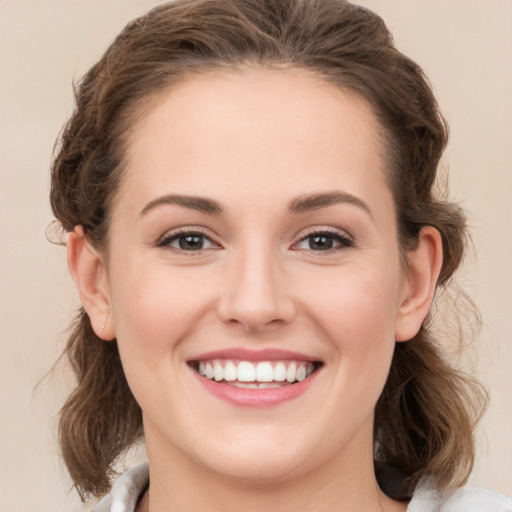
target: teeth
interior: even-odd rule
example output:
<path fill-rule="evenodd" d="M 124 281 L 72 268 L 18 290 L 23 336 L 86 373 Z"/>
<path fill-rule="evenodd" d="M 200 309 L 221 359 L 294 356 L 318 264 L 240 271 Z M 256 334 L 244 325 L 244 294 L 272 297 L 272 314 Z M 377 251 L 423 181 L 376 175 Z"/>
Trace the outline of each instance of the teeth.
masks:
<path fill-rule="evenodd" d="M 259 387 L 259 385 L 254 383 L 248 383 L 238 382 L 234 382 L 232 385 L 235 387 L 245 389 L 258 389 Z"/>
<path fill-rule="evenodd" d="M 294 382 L 296 379 L 296 365 L 293 361 L 289 366 L 286 373 L 286 380 L 289 382 Z"/>
<path fill-rule="evenodd" d="M 278 362 L 275 367 L 274 370 L 274 380 L 278 382 L 282 382 L 282 381 L 286 380 L 286 367 L 283 362 Z"/>
<path fill-rule="evenodd" d="M 274 371 L 271 364 L 268 362 L 261 362 L 257 364 L 256 373 L 256 380 L 260 382 L 272 382 L 274 379 Z"/>
<path fill-rule="evenodd" d="M 214 377 L 216 381 L 220 381 L 224 379 L 224 370 L 220 363 L 217 361 L 215 361 L 214 364 Z"/>
<path fill-rule="evenodd" d="M 274 388 L 293 383 L 302 381 L 314 371 L 314 365 L 310 362 L 285 362 L 281 361 L 277 362 L 264 361 L 254 364 L 248 361 L 242 361 L 238 362 L 221 360 L 206 361 L 199 362 L 197 370 L 199 374 L 217 382 L 222 381 L 230 382 L 233 386 L 251 389 L 257 389 Z"/>
<path fill-rule="evenodd" d="M 239 363 L 237 372 L 238 380 L 242 382 L 251 382 L 256 380 L 256 371 L 254 366 L 251 362 L 243 361 Z"/>
<path fill-rule="evenodd" d="M 273 383 L 250 383 L 234 382 L 233 381 L 232 386 L 239 388 L 246 389 L 258 389 L 279 388 L 283 386 L 281 384 Z"/>
<path fill-rule="evenodd" d="M 237 367 L 230 361 L 228 361 L 225 366 L 224 369 L 224 379 L 227 381 L 233 381 L 237 380 Z"/>
<path fill-rule="evenodd" d="M 301 365 L 297 371 L 296 379 L 300 382 L 306 378 L 306 374 L 307 372 L 305 366 L 303 366 Z"/>

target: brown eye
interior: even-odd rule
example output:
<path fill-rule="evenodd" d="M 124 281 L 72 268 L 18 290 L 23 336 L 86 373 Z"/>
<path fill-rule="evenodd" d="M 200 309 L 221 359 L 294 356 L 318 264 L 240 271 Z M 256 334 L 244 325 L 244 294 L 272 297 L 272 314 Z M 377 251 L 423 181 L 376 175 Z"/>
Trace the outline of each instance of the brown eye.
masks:
<path fill-rule="evenodd" d="M 327 250 L 333 248 L 335 241 L 332 236 L 320 235 L 313 235 L 315 236 L 310 236 L 308 241 L 310 249 L 315 250 Z"/>
<path fill-rule="evenodd" d="M 204 243 L 204 237 L 201 235 L 180 235 L 177 239 L 180 249 L 185 250 L 198 250 L 203 249 Z"/>
<path fill-rule="evenodd" d="M 180 232 L 168 235 L 161 240 L 158 245 L 160 247 L 169 247 L 176 250 L 190 252 L 199 251 L 207 249 L 218 248 L 207 236 L 200 232 L 189 231 L 191 232 Z"/>
<path fill-rule="evenodd" d="M 339 233 L 327 232 L 314 232 L 302 238 L 297 245 L 296 248 L 300 250 L 308 250 L 322 252 L 341 249 L 351 247 L 353 247 L 353 242 L 347 237 Z"/>

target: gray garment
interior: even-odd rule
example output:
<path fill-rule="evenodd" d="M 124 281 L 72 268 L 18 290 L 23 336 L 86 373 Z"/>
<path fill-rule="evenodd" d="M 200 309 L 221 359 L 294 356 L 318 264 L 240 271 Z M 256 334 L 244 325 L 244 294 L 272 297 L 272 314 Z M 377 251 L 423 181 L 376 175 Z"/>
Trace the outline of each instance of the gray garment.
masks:
<path fill-rule="evenodd" d="M 406 512 L 512 512 L 512 500 L 500 494 L 488 490 L 472 488 L 461 489 L 448 496 L 444 496 L 424 482 L 419 484 L 408 507 Z M 145 491 L 149 484 L 149 467 L 146 461 L 131 468 L 118 479 L 112 488 L 111 492 L 106 496 L 90 512 L 134 512 L 139 498 Z"/>

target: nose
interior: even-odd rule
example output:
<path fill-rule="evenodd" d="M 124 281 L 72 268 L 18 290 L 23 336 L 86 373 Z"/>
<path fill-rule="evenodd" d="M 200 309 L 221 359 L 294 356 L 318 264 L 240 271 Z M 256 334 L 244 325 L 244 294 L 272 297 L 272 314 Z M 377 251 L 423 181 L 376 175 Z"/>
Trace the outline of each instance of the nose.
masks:
<path fill-rule="evenodd" d="M 239 325 L 251 332 L 264 331 L 277 326 L 287 324 L 292 320 L 296 313 L 293 299 L 287 292 L 290 287 L 290 279 L 278 258 L 271 254 L 271 250 L 262 253 L 260 245 L 259 251 L 245 251 L 233 256 L 227 266 L 218 309 L 219 316 L 223 322 Z"/>

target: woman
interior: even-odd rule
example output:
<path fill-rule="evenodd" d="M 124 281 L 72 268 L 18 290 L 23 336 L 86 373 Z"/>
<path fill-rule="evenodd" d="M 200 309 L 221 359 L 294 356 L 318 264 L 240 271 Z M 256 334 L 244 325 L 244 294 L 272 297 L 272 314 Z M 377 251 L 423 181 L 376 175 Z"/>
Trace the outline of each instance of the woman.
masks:
<path fill-rule="evenodd" d="M 447 129 L 421 68 L 395 49 L 383 21 L 369 11 L 340 0 L 307 1 L 189 0 L 163 5 L 130 24 L 79 84 L 76 111 L 67 125 L 53 167 L 51 200 L 55 215 L 68 232 L 68 263 L 84 306 L 66 349 L 79 383 L 62 410 L 60 432 L 64 459 L 81 497 L 108 493 L 116 460 L 143 436 L 149 460 L 124 474 L 95 510 L 158 511 L 214 510 L 417 511 L 444 510 L 512 510 L 508 499 L 485 491 L 454 491 L 465 483 L 474 461 L 473 431 L 484 397 L 477 382 L 453 369 L 441 355 L 428 312 L 437 289 L 445 287 L 462 259 L 465 243 L 464 212 L 432 195 L 437 167 L 447 140 Z"/>

